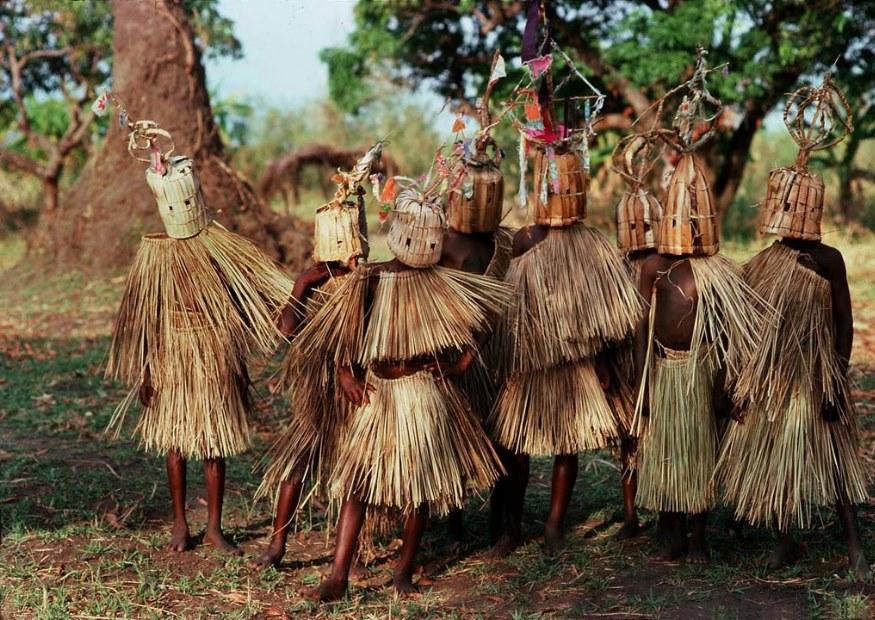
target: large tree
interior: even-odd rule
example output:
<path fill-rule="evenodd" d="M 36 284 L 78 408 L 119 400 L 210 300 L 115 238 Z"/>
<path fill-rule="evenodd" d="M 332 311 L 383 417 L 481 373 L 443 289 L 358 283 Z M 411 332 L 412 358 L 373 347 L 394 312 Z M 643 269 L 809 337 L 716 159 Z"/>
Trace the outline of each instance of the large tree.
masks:
<path fill-rule="evenodd" d="M 865 0 L 811 0 L 807 3 L 794 0 L 546 0 L 554 38 L 579 61 L 609 95 L 602 130 L 629 128 L 630 116 L 645 111 L 654 99 L 689 74 L 698 44 L 709 47 L 711 64 L 729 63 L 729 74 L 715 77 L 715 89 L 734 112 L 706 156 L 714 171 L 714 188 L 720 208 L 725 210 L 733 201 L 746 166 L 753 137 L 764 119 L 800 81 L 816 75 L 836 62 L 836 73 L 860 76 L 871 84 L 875 75 L 872 53 L 874 38 L 875 3 Z M 493 50 L 500 49 L 508 59 L 519 54 L 526 2 L 499 0 L 464 0 L 450 3 L 442 0 L 359 0 L 355 9 L 356 27 L 346 47 L 323 50 L 323 58 L 330 68 L 330 90 L 336 100 L 351 110 L 367 102 L 367 80 L 375 71 L 407 84 L 427 87 L 454 101 L 461 110 L 473 110 L 473 101 L 487 77 Z M 513 75 L 502 85 L 506 89 L 515 82 Z"/>
<path fill-rule="evenodd" d="M 172 134 L 178 152 L 194 158 L 207 202 L 224 225 L 251 238 L 280 261 L 299 266 L 309 253 L 309 237 L 297 221 L 277 215 L 259 201 L 249 185 L 228 165 L 211 107 L 201 56 L 210 45 L 233 46 L 235 41 L 225 28 L 202 28 L 204 20 L 219 19 L 212 0 L 154 0 L 144 1 L 114 0 L 111 5 L 113 22 L 112 69 L 112 90 L 125 104 L 132 119 L 153 119 Z M 128 156 L 124 131 L 111 121 L 103 147 L 94 154 L 72 188 L 62 198 L 63 207 L 39 219 L 39 249 L 63 265 L 72 260 L 87 266 L 113 266 L 127 261 L 142 231 L 162 229 L 155 204 L 145 183 L 144 165 Z M 206 40 L 211 36 L 218 36 L 218 40 Z"/>

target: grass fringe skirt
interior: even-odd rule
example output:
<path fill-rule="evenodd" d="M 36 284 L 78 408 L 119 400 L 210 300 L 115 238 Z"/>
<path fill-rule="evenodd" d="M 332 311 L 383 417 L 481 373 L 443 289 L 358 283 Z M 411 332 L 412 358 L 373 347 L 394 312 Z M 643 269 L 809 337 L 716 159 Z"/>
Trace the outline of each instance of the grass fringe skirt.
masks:
<path fill-rule="evenodd" d="M 737 517 L 755 524 L 787 530 L 791 527 L 807 528 L 812 524 L 812 508 L 834 505 L 841 497 L 859 504 L 867 499 L 867 474 L 859 454 L 859 438 L 846 375 L 842 374 L 834 345 L 835 340 L 829 281 L 798 263 L 799 253 L 778 242 L 755 257 L 746 267 L 746 275 L 752 287 L 777 309 L 781 321 L 762 333 L 756 356 L 739 378 L 740 389 L 750 396 L 744 423 L 731 423 L 719 461 L 716 479 L 723 488 L 725 501 L 735 505 Z M 836 403 L 839 413 L 839 420 L 828 422 L 822 418 L 823 405 L 828 402 Z"/>
<path fill-rule="evenodd" d="M 356 494 L 370 505 L 408 512 L 427 502 L 434 514 L 445 514 L 454 508 L 461 508 L 468 493 L 484 491 L 492 486 L 501 471 L 501 465 L 487 437 L 470 411 L 462 395 L 451 383 L 438 381 L 429 372 L 420 372 L 390 381 L 370 374 L 366 380 L 375 388 L 368 403 L 354 413 L 332 474 L 332 495 L 339 501 Z"/>
<path fill-rule="evenodd" d="M 650 416 L 637 421 L 639 431 L 638 458 L 638 484 L 636 504 L 646 509 L 694 514 L 708 510 L 713 504 L 712 478 L 717 460 L 718 438 L 716 421 L 712 404 L 714 371 L 713 365 L 707 358 L 691 359 L 689 352 L 664 349 L 665 357 L 654 357 L 650 378 Z M 695 362 L 700 370 L 691 378 L 689 371 L 691 362 Z"/>
<path fill-rule="evenodd" d="M 130 406 L 137 400 L 138 389 L 147 375 L 155 391 L 151 406 L 143 409 L 135 430 L 146 450 L 160 454 L 173 450 L 190 459 L 219 458 L 243 452 L 248 444 L 247 410 L 248 404 L 244 362 L 251 353 L 270 353 L 281 338 L 274 321 L 288 298 L 291 282 L 272 261 L 247 240 L 213 223 L 198 235 L 181 241 L 162 235 L 144 236 L 127 279 L 120 308 L 115 320 L 106 375 L 131 386 L 131 391 L 114 413 L 108 430 L 118 435 Z"/>
<path fill-rule="evenodd" d="M 615 442 L 619 435 L 619 420 L 607 399 L 591 362 L 579 362 L 536 372 L 515 374 L 507 380 L 488 422 L 491 436 L 500 444 L 513 452 L 539 456 L 576 453 L 583 451 L 603 448 Z"/>

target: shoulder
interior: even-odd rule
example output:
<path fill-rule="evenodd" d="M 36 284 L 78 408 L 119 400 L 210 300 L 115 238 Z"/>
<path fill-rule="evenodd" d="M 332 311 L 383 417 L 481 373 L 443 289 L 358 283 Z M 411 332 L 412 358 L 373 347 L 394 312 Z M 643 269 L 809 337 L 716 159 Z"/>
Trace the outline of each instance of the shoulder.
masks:
<path fill-rule="evenodd" d="M 516 257 L 520 256 L 533 247 L 546 236 L 539 231 L 538 227 L 533 225 L 520 228 L 513 236 L 512 247 L 512 255 Z"/>
<path fill-rule="evenodd" d="M 818 262 L 824 269 L 831 278 L 839 277 L 846 278 L 846 271 L 845 262 L 841 253 L 838 249 L 825 244 L 821 244 L 818 249 L 816 256 Z"/>

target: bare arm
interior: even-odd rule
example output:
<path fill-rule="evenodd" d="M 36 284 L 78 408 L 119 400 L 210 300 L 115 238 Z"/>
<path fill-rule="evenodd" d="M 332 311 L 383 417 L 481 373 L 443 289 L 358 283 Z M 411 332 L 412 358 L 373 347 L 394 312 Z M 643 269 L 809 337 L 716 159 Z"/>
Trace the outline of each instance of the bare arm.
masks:
<path fill-rule="evenodd" d="M 281 312 L 279 319 L 279 328 L 286 337 L 293 335 L 300 328 L 303 317 L 303 311 L 307 301 L 315 289 L 323 285 L 331 276 L 331 272 L 325 263 L 317 263 L 304 271 L 297 277 L 288 302 Z"/>
<path fill-rule="evenodd" d="M 643 300 L 643 311 L 634 332 L 634 357 L 636 393 L 640 392 L 644 376 L 644 371 L 649 341 L 649 317 L 652 292 L 656 279 L 658 263 L 656 255 L 647 259 L 642 267 L 638 288 L 640 294 Z M 645 415 L 649 415 L 649 396 L 646 384 L 643 402 Z"/>
<path fill-rule="evenodd" d="M 828 272 L 831 290 L 832 312 L 835 338 L 834 345 L 841 378 L 847 374 L 853 341 L 853 321 L 852 306 L 845 265 L 840 253 L 833 249 L 824 261 Z M 831 403 L 825 402 L 822 414 L 825 419 L 829 421 L 837 420 L 840 414 L 839 403 Z M 840 386 L 836 386 L 835 393 L 841 393 Z"/>

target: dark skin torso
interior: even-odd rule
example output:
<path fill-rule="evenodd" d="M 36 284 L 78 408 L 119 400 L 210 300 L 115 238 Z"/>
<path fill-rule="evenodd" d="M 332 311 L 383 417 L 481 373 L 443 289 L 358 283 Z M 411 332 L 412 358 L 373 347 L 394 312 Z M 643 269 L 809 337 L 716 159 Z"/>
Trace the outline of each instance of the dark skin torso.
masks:
<path fill-rule="evenodd" d="M 492 233 L 473 233 L 467 234 L 451 229 L 445 234 L 441 258 L 439 263 L 441 266 L 476 274 L 484 274 L 490 263 L 494 254 L 495 246 Z"/>

